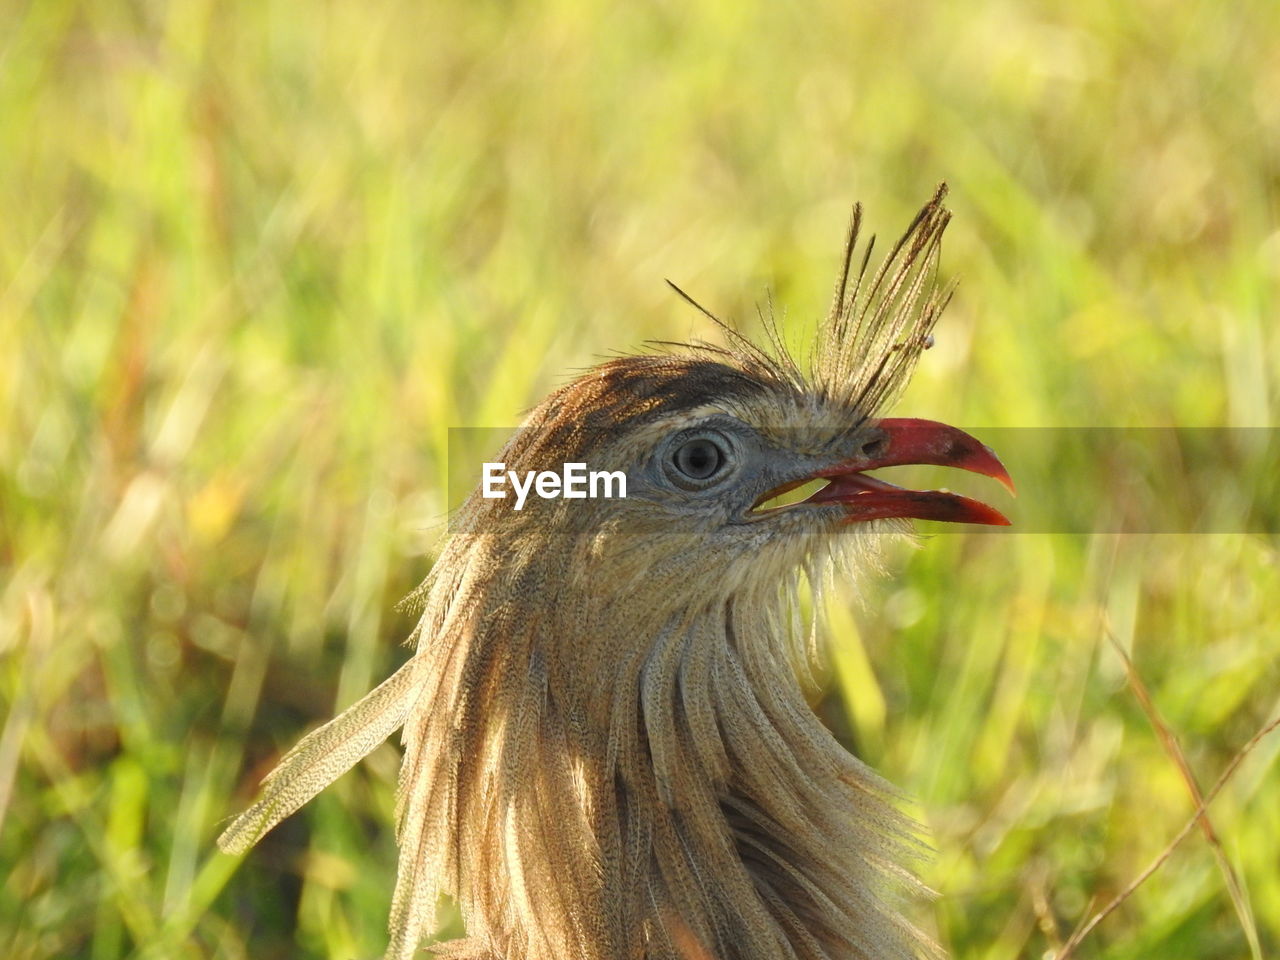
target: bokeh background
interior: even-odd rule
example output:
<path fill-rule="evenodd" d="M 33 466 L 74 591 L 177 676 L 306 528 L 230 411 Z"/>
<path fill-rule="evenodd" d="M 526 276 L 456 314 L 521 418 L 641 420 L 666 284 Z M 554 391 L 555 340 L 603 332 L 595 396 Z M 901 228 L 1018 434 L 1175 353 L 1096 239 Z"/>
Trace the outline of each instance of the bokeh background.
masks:
<path fill-rule="evenodd" d="M 955 214 L 941 266 L 961 287 L 899 411 L 971 427 L 1273 426 L 1280 380 L 1280 6 L 1269 0 L 842 2 L 291 3 L 280 0 L 13 0 L 0 8 L 0 951 L 6 958 L 352 958 L 380 953 L 395 861 L 392 819 L 398 746 L 390 742 L 239 861 L 215 851 L 219 822 L 246 804 L 258 779 L 300 734 L 358 697 L 402 660 L 410 620 L 395 605 L 428 572 L 443 529 L 449 427 L 503 427 L 575 369 L 648 340 L 716 336 L 665 288 L 668 277 L 749 330 L 768 291 L 799 344 L 825 309 L 850 202 L 864 200 L 872 228 L 893 235 L 944 178 Z M 1195 809 L 1187 788 L 1131 689 L 1108 633 L 1127 651 L 1203 786 L 1280 706 L 1280 539 L 1228 532 L 1211 535 L 941 535 L 892 556 L 889 575 L 830 605 L 832 648 L 817 709 L 858 753 L 913 795 L 938 855 L 921 869 L 940 897 L 912 909 L 957 958 L 1049 957 L 1078 922 L 1145 868 Z M 1274 736 L 1246 759 L 1211 814 L 1256 921 L 1255 949 L 1211 849 L 1198 832 L 1081 946 L 1083 958 L 1273 957 L 1280 948 L 1280 742 Z M 1105 459 L 1085 451 L 1063 468 L 1105 485 Z"/>

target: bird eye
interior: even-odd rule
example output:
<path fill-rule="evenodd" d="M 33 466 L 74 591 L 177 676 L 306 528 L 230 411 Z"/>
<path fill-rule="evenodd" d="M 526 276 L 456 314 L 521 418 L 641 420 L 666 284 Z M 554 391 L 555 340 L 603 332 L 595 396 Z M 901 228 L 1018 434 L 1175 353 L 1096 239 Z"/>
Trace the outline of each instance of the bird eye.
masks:
<path fill-rule="evenodd" d="M 700 425 L 670 434 L 664 444 L 657 450 L 654 465 L 668 484 L 695 493 L 719 487 L 735 476 L 742 464 L 742 447 L 738 435 L 742 429 L 731 426 L 728 430 L 717 429 L 707 425 Z"/>
<path fill-rule="evenodd" d="M 682 473 L 691 478 L 700 480 L 709 478 L 719 470 L 724 460 L 723 452 L 711 440 L 700 438 L 687 442 L 675 451 L 675 464 Z"/>
<path fill-rule="evenodd" d="M 672 462 L 678 472 L 685 478 L 696 481 L 705 481 L 715 476 L 723 468 L 728 458 L 723 449 L 713 441 L 705 437 L 698 437 L 682 444 L 673 453 Z"/>

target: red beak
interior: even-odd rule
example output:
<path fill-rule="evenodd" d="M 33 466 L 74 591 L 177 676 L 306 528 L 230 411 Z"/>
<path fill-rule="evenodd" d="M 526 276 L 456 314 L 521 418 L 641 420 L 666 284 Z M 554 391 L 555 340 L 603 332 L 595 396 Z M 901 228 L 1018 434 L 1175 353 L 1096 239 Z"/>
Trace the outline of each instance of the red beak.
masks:
<path fill-rule="evenodd" d="M 966 523 L 1008 526 L 1011 522 L 997 510 L 976 500 L 941 490 L 919 491 L 905 489 L 876 478 L 865 475 L 864 471 L 890 466 L 916 464 L 950 466 L 994 478 L 1016 495 L 1014 485 L 1007 471 L 992 450 L 970 435 L 956 428 L 937 422 L 922 419 L 888 418 L 880 421 L 878 427 L 884 438 L 866 445 L 864 454 L 817 473 L 814 477 L 830 479 L 830 483 L 807 499 L 806 503 L 839 503 L 845 506 L 848 522 L 888 518 L 911 518 Z"/>

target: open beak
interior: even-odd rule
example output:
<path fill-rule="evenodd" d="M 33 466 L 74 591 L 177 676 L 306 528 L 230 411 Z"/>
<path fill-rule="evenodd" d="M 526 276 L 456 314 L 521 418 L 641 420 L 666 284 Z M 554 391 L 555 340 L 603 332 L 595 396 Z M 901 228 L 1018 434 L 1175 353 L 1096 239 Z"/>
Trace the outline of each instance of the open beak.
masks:
<path fill-rule="evenodd" d="M 826 479 L 830 482 L 803 502 L 807 504 L 840 503 L 846 510 L 846 523 L 887 518 L 911 518 L 977 524 L 1009 526 L 1011 522 L 999 511 L 979 501 L 942 490 L 918 491 L 903 488 L 868 475 L 864 471 L 896 465 L 924 464 L 954 467 L 997 479 L 1012 495 L 1017 493 L 1007 471 L 992 450 L 967 433 L 945 424 L 922 419 L 886 418 L 877 424 L 882 436 L 866 445 L 863 454 L 821 471 L 808 479 Z"/>

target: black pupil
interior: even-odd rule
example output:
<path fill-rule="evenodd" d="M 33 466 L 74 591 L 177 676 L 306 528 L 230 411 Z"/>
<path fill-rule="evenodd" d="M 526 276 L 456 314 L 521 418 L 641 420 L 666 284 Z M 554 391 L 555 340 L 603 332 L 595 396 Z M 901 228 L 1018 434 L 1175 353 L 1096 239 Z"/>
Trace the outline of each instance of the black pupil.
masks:
<path fill-rule="evenodd" d="M 709 440 L 694 440 L 680 447 L 676 455 L 676 465 L 684 474 L 695 479 L 705 479 L 714 474 L 720 467 L 723 459 L 720 449 Z"/>

